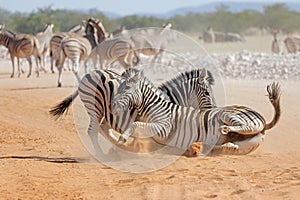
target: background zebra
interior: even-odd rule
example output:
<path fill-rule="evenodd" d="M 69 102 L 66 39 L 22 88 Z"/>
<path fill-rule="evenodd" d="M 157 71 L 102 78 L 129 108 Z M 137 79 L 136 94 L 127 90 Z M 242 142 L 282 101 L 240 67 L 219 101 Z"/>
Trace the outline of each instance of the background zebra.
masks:
<path fill-rule="evenodd" d="M 119 38 L 110 38 L 112 39 L 107 39 L 102 42 L 96 47 L 94 48 L 89 56 L 89 59 L 92 59 L 95 70 L 96 68 L 97 60 L 99 60 L 100 65 L 100 69 L 103 69 L 104 63 L 106 60 L 105 67 L 107 70 L 109 65 L 110 64 L 115 61 L 118 61 L 125 69 L 137 65 L 139 61 L 139 58 L 136 53 L 133 46 L 134 44 L 128 40 L 126 40 Z"/>
<path fill-rule="evenodd" d="M 53 65 L 56 61 L 55 66 L 58 67 L 59 52 L 61 42 L 63 39 L 64 38 L 68 36 L 72 36 L 72 34 L 84 35 L 85 33 L 85 29 L 83 25 L 81 24 L 80 24 L 73 27 L 67 32 L 60 32 L 53 35 L 50 40 L 50 58 L 51 72 L 54 73 Z"/>
<path fill-rule="evenodd" d="M 289 54 L 290 53 L 295 53 L 300 52 L 300 38 L 298 37 L 290 37 L 292 36 L 288 37 L 284 40 L 284 43 Z"/>
<path fill-rule="evenodd" d="M 60 47 L 60 51 L 58 65 L 59 76 L 58 81 L 58 87 L 61 87 L 62 71 L 65 58 L 69 58 L 71 60 L 72 64 L 72 70 L 78 81 L 79 82 L 80 82 L 80 78 L 78 74 L 78 70 L 80 62 L 80 61 L 84 61 L 86 66 L 87 59 L 93 48 L 97 45 L 95 37 L 95 30 L 92 19 L 88 19 L 86 25 L 86 34 L 85 36 L 81 36 L 73 35 L 66 37 L 61 41 Z"/>
<path fill-rule="evenodd" d="M 133 107 L 134 107 L 144 119 L 145 122 L 136 121 L 121 135 L 118 142 L 123 144 L 132 135 L 137 127 L 143 128 L 146 135 L 151 136 L 156 135 L 155 139 L 160 143 L 186 150 L 193 146 L 192 144 L 196 142 L 202 142 L 212 147 L 215 152 L 237 154 L 246 154 L 256 149 L 263 140 L 265 131 L 271 128 L 278 122 L 280 115 L 280 89 L 278 84 L 274 83 L 267 87 L 269 98 L 275 110 L 275 114 L 273 120 L 267 124 L 262 116 L 255 111 L 247 107 L 241 106 L 237 106 L 215 107 L 212 102 L 209 109 L 209 102 L 211 98 L 207 98 L 212 92 L 211 87 L 205 71 L 200 75 L 199 82 L 201 86 L 200 101 L 206 101 L 207 109 L 196 109 L 189 107 L 183 107 L 164 100 L 153 92 L 153 86 L 148 79 L 144 77 L 143 73 L 136 70 L 131 70 L 124 73 L 122 77 L 127 79 L 121 83 L 118 89 L 118 93 L 114 98 L 112 106 L 112 110 L 115 114 Z"/>
<path fill-rule="evenodd" d="M 8 31 L 1 29 L 0 32 L 0 45 L 3 45 L 8 48 L 8 52 L 9 51 L 12 64 L 12 72 L 11 77 L 15 76 L 14 75 L 15 67 L 14 62 L 14 58 L 17 57 L 18 67 L 18 77 L 20 77 L 20 66 L 19 59 L 22 58 L 26 58 L 29 64 L 29 72 L 27 76 L 28 77 L 30 77 L 32 68 L 32 63 L 31 56 L 35 57 L 36 64 L 36 68 L 37 78 L 39 75 L 39 63 L 41 62 L 41 58 L 38 50 L 39 46 L 39 43 L 36 37 L 32 35 L 28 34 L 20 34 L 17 36 Z"/>
<path fill-rule="evenodd" d="M 48 112 L 57 119 L 64 114 L 74 99 L 79 95 L 87 111 L 90 118 L 90 122 L 88 130 L 88 133 L 92 141 L 95 148 L 99 150 L 97 139 L 98 128 L 100 123 L 103 132 L 109 140 L 114 135 L 108 133 L 108 129 L 111 128 L 120 133 L 123 133 L 134 120 L 136 120 L 137 114 L 136 110 L 132 109 L 120 114 L 116 115 L 112 113 L 110 103 L 117 93 L 117 89 L 121 81 L 119 75 L 109 70 L 96 70 L 98 71 L 91 72 L 85 75 L 82 79 L 76 91 L 53 108 Z M 163 84 L 159 87 L 165 94 L 153 87 L 158 95 L 177 104 L 184 106 L 194 106 L 198 108 L 199 106 L 195 104 L 195 98 L 198 98 L 196 94 L 200 94 L 199 90 L 201 90 L 198 83 L 199 76 L 202 69 L 198 69 L 183 73 Z M 210 80 L 211 85 L 213 82 L 213 78 L 211 75 Z M 115 140 L 110 140 L 114 143 L 115 143 Z"/>
<path fill-rule="evenodd" d="M 39 42 L 39 50 L 41 57 L 43 65 L 43 69 L 45 66 L 46 56 L 50 48 L 50 41 L 52 36 L 54 25 L 52 24 L 47 24 L 44 29 L 44 30 L 36 34 L 36 36 Z"/>

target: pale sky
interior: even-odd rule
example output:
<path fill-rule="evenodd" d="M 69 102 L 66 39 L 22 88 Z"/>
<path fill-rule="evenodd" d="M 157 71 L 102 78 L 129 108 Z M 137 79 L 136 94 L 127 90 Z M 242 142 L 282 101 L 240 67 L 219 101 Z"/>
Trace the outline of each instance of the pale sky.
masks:
<path fill-rule="evenodd" d="M 106 11 L 115 13 L 121 15 L 127 15 L 147 13 L 160 14 L 179 8 L 184 7 L 197 6 L 214 2 L 225 2 L 229 0 L 226 0 L 190 0 L 0 0 L 0 7 L 11 11 L 12 12 L 18 11 L 23 12 L 30 12 L 36 10 L 36 8 L 43 8 L 52 4 L 52 8 L 67 9 L 86 9 L 95 8 L 101 11 Z M 281 0 L 265 0 L 261 1 L 257 0 L 245 0 L 243 2 L 286 2 Z M 300 0 L 290 0 L 287 2 L 299 2 Z M 243 0 L 234 0 L 230 0 L 236 2 L 242 2 Z"/>

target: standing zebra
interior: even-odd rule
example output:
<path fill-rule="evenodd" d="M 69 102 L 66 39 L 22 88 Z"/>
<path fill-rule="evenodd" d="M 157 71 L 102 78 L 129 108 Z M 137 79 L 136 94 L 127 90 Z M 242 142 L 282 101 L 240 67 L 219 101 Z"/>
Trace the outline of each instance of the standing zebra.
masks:
<path fill-rule="evenodd" d="M 41 58 L 38 50 L 39 46 L 39 43 L 36 37 L 32 35 L 28 34 L 21 34 L 17 36 L 15 36 L 4 30 L 0 30 L 0 45 L 3 45 L 8 48 L 8 52 L 9 51 L 12 64 L 12 72 L 11 77 L 15 76 L 14 75 L 15 67 L 14 62 L 14 58 L 17 57 L 18 67 L 18 77 L 20 77 L 20 66 L 19 59 L 22 58 L 26 58 L 29 64 L 29 73 L 26 77 L 30 77 L 32 68 L 32 63 L 31 56 L 35 57 L 36 64 L 36 68 L 37 78 L 39 75 L 39 64 L 41 60 Z"/>
<path fill-rule="evenodd" d="M 83 25 L 81 24 L 77 25 L 76 25 L 73 27 L 67 32 L 60 32 L 53 35 L 50 40 L 50 56 L 51 72 L 54 73 L 54 67 L 53 69 L 54 63 L 55 62 L 56 67 L 58 66 L 59 52 L 61 42 L 65 37 L 75 35 L 83 35 L 85 31 L 85 29 Z"/>
<path fill-rule="evenodd" d="M 58 65 L 59 76 L 58 81 L 58 87 L 61 87 L 62 71 L 65 58 L 69 58 L 71 60 L 72 64 L 72 70 L 78 81 L 79 82 L 80 82 L 80 78 L 78 74 L 78 70 L 80 62 L 81 61 L 85 61 L 85 66 L 89 54 L 90 54 L 92 50 L 97 44 L 95 38 L 95 34 L 94 36 L 95 30 L 93 24 L 92 24 L 89 19 L 86 24 L 86 35 L 84 36 L 80 36 L 74 35 L 66 37 L 61 41 L 60 47 L 60 51 Z"/>
<path fill-rule="evenodd" d="M 195 142 L 201 142 L 206 145 L 211 146 L 213 151 L 221 153 L 240 154 L 246 154 L 256 149 L 263 140 L 265 131 L 272 128 L 278 122 L 280 115 L 280 89 L 278 84 L 273 83 L 267 87 L 269 98 L 275 110 L 275 114 L 272 121 L 267 124 L 262 116 L 254 110 L 244 106 L 237 106 L 215 107 L 211 101 L 212 91 L 211 87 L 208 83 L 206 72 L 204 70 L 199 78 L 199 82 L 201 89 L 200 96 L 200 102 L 205 102 L 205 109 L 196 109 L 189 107 L 185 107 L 174 104 L 163 99 L 154 92 L 155 89 L 148 79 L 143 76 L 143 73 L 133 69 L 124 73 L 121 77 L 125 79 L 120 85 L 118 89 L 118 93 L 114 98 L 112 105 L 113 114 L 134 107 L 146 122 L 135 121 L 130 126 L 120 137 L 118 143 L 125 143 L 134 132 L 137 127 L 143 128 L 145 135 L 155 136 L 155 139 L 160 143 L 186 150 L 193 146 Z"/>
<path fill-rule="evenodd" d="M 287 37 L 284 41 L 284 43 L 289 54 L 290 53 L 295 53 L 300 52 L 300 39 L 299 37 L 295 37 L 289 36 L 291 37 Z"/>
<path fill-rule="evenodd" d="M 111 112 L 110 103 L 116 94 L 121 81 L 119 75 L 109 70 L 96 70 L 85 75 L 82 79 L 76 91 L 53 108 L 48 112 L 57 119 L 64 114 L 74 99 L 79 95 L 87 111 L 90 118 L 90 122 L 88 130 L 88 133 L 95 149 L 98 149 L 97 136 L 99 124 L 109 140 L 113 135 L 108 133 L 108 129 L 111 128 L 120 133 L 122 133 L 128 128 L 132 121 L 135 121 L 137 116 L 137 110 L 131 109 L 123 113 L 116 115 Z M 202 69 L 192 70 L 192 71 L 183 73 L 161 85 L 158 90 L 153 87 L 154 90 L 159 96 L 176 104 L 184 106 L 194 106 L 198 109 L 197 100 L 201 89 L 198 83 Z M 209 84 L 213 84 L 213 78 L 211 74 L 208 74 L 209 80 Z M 111 141 L 115 143 L 112 139 Z M 199 98 L 198 102 L 200 102 Z"/>
<path fill-rule="evenodd" d="M 148 56 L 152 56 L 154 55 L 152 62 L 156 61 L 157 59 L 161 59 L 163 53 L 168 41 L 172 38 L 170 34 L 170 30 L 172 26 L 171 22 L 163 25 L 163 29 L 156 34 L 151 33 L 147 33 L 153 29 L 150 29 L 146 30 L 146 33 L 139 33 L 133 34 L 130 38 L 130 39 L 133 43 L 135 48 L 135 51 L 141 54 Z"/>
<path fill-rule="evenodd" d="M 280 48 L 279 43 L 277 36 L 279 32 L 279 30 L 272 30 L 271 32 L 273 36 L 273 39 L 271 47 L 272 53 L 277 54 L 281 53 L 280 52 Z"/>
<path fill-rule="evenodd" d="M 43 64 L 43 68 L 45 67 L 46 55 L 50 47 L 50 41 L 52 37 L 52 34 L 54 25 L 52 24 L 47 24 L 44 29 L 44 30 L 36 34 L 36 36 L 39 41 L 39 51 L 41 55 L 41 57 Z"/>
<path fill-rule="evenodd" d="M 98 46 L 94 48 L 89 56 L 90 59 L 92 59 L 95 70 L 96 68 L 97 58 L 98 58 L 100 65 L 100 69 L 103 69 L 104 63 L 104 61 L 106 61 L 105 66 L 106 69 L 108 69 L 109 64 L 115 61 L 118 61 L 125 69 L 137 65 L 139 61 L 139 58 L 136 53 L 133 46 L 133 43 L 129 41 L 119 38 L 110 38 L 112 39 L 107 39 L 100 43 Z"/>

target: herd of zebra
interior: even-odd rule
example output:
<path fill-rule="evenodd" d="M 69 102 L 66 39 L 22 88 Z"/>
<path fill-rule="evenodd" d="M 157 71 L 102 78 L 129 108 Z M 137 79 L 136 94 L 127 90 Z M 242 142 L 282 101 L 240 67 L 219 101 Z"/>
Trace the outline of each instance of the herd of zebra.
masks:
<path fill-rule="evenodd" d="M 197 156 L 205 154 L 226 154 L 243 155 L 254 151 L 264 140 L 265 132 L 275 126 L 280 117 L 280 86 L 275 82 L 267 86 L 268 98 L 276 111 L 271 122 L 267 124 L 262 115 L 250 108 L 237 105 L 217 107 L 212 87 L 214 80 L 212 73 L 206 69 L 196 69 L 185 72 L 157 87 L 139 70 L 133 67 L 127 69 L 121 75 L 109 70 L 96 70 L 85 75 L 81 80 L 76 91 L 71 95 L 55 106 L 49 111 L 50 115 L 58 119 L 66 112 L 75 98 L 79 96 L 86 109 L 90 119 L 88 133 L 96 153 L 101 151 L 98 141 L 98 133 L 102 134 L 113 144 L 126 149 L 126 143 L 129 137 L 134 138 L 147 137 L 151 142 L 170 147 L 178 148 L 186 152 L 187 156 Z M 112 133 L 112 129 L 119 133 L 119 137 Z M 143 131 L 134 131 L 140 127 Z"/>
<path fill-rule="evenodd" d="M 151 41 L 147 34 L 140 33 L 132 35 L 126 39 L 118 37 L 114 38 L 114 36 L 106 31 L 101 20 L 90 18 L 86 20 L 83 20 L 82 24 L 73 27 L 67 32 L 61 32 L 53 34 L 53 24 L 47 25 L 43 31 L 35 35 L 29 34 L 17 34 L 5 29 L 4 25 L 0 25 L 0 45 L 7 47 L 12 63 L 12 72 L 11 77 L 13 77 L 15 69 L 14 64 L 14 59 L 16 56 L 18 63 L 18 77 L 23 70 L 20 66 L 19 59 L 26 58 L 29 63 L 30 68 L 28 77 L 31 75 L 32 63 L 31 57 L 34 57 L 36 62 L 36 72 L 38 77 L 40 69 L 45 71 L 45 58 L 47 51 L 49 51 L 51 62 L 51 70 L 54 74 L 54 64 L 57 68 L 58 72 L 58 87 L 62 86 L 62 75 L 66 58 L 72 62 L 72 69 L 78 81 L 81 81 L 78 73 L 80 62 L 84 62 L 85 72 L 87 71 L 87 64 L 89 60 L 92 60 L 95 69 L 98 60 L 100 64 L 100 68 L 104 68 L 104 62 L 107 70 L 110 63 L 117 61 L 125 68 L 139 64 L 140 60 L 138 54 L 143 54 L 149 56 L 154 55 L 156 60 L 161 55 L 166 41 L 165 35 L 171 27 L 170 23 L 164 24 L 159 37 Z"/>
<path fill-rule="evenodd" d="M 294 36 L 287 36 L 283 41 L 284 46 L 285 46 L 288 53 L 295 53 L 300 52 L 300 37 Z M 278 35 L 280 31 L 277 29 L 273 29 L 272 31 L 271 29 L 272 36 L 273 34 L 273 39 L 271 48 L 273 53 L 278 54 L 283 52 L 282 45 L 280 45 L 280 40 L 279 42 L 277 34 Z"/>
<path fill-rule="evenodd" d="M 28 78 L 31 74 L 32 63 L 31 56 L 35 56 L 37 77 L 41 69 L 46 71 L 43 63 L 46 53 L 49 49 L 51 61 L 51 71 L 54 72 L 54 64 L 58 69 L 58 86 L 62 86 L 62 74 L 66 58 L 72 62 L 72 70 L 78 81 L 78 87 L 75 92 L 51 109 L 48 113 L 57 119 L 65 113 L 75 98 L 79 96 L 90 118 L 88 133 L 96 153 L 102 150 L 98 142 L 98 133 L 102 134 L 112 143 L 126 150 L 126 143 L 130 137 L 136 138 L 147 137 L 151 142 L 180 149 L 186 151 L 188 156 L 198 156 L 204 154 L 228 154 L 243 155 L 254 151 L 262 142 L 265 136 L 265 132 L 276 125 L 280 117 L 280 86 L 275 82 L 267 86 L 268 97 L 275 111 L 272 121 L 267 123 L 262 115 L 248 107 L 236 105 L 221 107 L 217 106 L 212 87 L 214 83 L 214 78 L 211 72 L 206 69 L 196 69 L 185 72 L 157 87 L 137 68 L 141 67 L 139 55 L 154 56 L 154 60 L 159 58 L 163 51 L 168 40 L 168 31 L 171 27 L 170 23 L 163 25 L 162 29 L 149 40 L 146 34 L 141 32 L 132 35 L 127 39 L 118 37 L 114 38 L 111 34 L 107 33 L 101 20 L 90 18 L 83 21 L 83 25 L 79 25 L 66 32 L 52 34 L 53 25 L 47 25 L 43 31 L 35 35 L 25 34 L 15 34 L 10 31 L 6 30 L 4 26 L 0 26 L 0 44 L 6 46 L 11 57 L 12 67 L 12 78 L 14 74 L 14 58 L 17 57 L 18 63 L 18 76 L 20 76 L 22 69 L 19 64 L 19 59 L 26 58 L 30 66 Z M 121 74 L 107 69 L 110 63 L 116 61 L 126 70 Z M 84 61 L 85 75 L 81 78 L 78 73 L 80 61 Z M 95 70 L 87 74 L 87 63 L 91 59 Z M 98 60 L 102 69 L 95 68 Z M 119 132 L 118 137 L 111 131 Z M 143 131 L 135 131 L 139 127 Z"/>

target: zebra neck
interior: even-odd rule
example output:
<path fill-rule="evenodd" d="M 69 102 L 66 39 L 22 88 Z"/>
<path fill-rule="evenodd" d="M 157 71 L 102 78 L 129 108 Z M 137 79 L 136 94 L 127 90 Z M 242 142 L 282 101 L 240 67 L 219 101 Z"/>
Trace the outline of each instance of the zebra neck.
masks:
<path fill-rule="evenodd" d="M 10 43 L 14 40 L 13 39 L 6 35 L 2 35 L 1 41 L 2 40 L 3 41 L 3 45 L 8 48 L 9 44 Z"/>
<path fill-rule="evenodd" d="M 160 98 L 161 99 L 166 101 L 170 101 L 170 98 L 161 90 L 155 87 L 153 83 L 147 79 L 145 78 L 143 78 L 140 82 L 140 87 L 144 90 L 146 91 L 147 90 L 149 91 Z M 143 92 L 145 95 L 144 91 Z"/>

